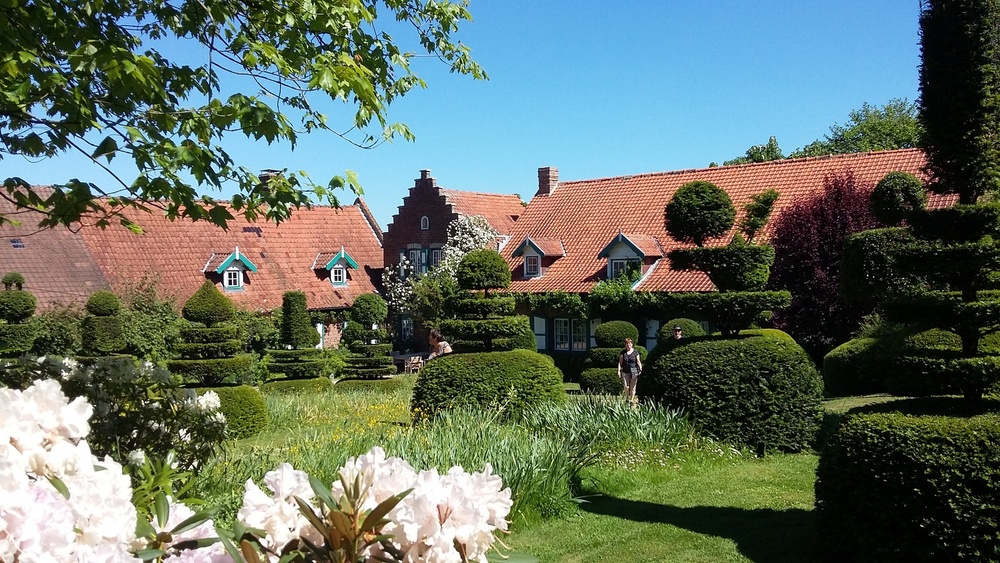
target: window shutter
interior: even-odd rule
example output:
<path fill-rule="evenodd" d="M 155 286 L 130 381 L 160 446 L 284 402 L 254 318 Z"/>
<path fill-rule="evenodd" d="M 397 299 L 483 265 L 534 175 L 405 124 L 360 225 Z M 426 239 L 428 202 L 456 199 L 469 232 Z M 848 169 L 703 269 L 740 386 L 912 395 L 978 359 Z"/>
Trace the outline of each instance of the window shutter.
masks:
<path fill-rule="evenodd" d="M 590 347 L 592 348 L 597 347 L 596 339 L 593 336 L 597 327 L 602 323 L 600 318 L 590 319 L 590 332 L 589 330 L 590 338 Z"/>
<path fill-rule="evenodd" d="M 547 337 L 546 330 L 547 321 L 546 317 L 532 316 L 532 325 L 535 336 L 537 350 L 546 350 Z"/>

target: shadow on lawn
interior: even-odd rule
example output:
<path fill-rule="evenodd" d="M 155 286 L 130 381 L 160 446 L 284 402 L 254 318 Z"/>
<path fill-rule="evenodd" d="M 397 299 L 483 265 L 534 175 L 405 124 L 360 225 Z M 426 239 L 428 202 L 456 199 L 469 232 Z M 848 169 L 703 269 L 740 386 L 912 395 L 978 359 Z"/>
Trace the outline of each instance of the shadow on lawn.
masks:
<path fill-rule="evenodd" d="M 815 522 L 813 512 L 802 509 L 777 510 L 765 508 L 755 509 L 709 506 L 682 507 L 604 496 L 590 497 L 590 502 L 580 505 L 582 510 L 597 514 L 612 516 L 632 521 L 656 524 L 668 524 L 694 532 L 734 540 L 741 555 L 757 563 L 816 561 L 820 559 L 816 546 Z"/>

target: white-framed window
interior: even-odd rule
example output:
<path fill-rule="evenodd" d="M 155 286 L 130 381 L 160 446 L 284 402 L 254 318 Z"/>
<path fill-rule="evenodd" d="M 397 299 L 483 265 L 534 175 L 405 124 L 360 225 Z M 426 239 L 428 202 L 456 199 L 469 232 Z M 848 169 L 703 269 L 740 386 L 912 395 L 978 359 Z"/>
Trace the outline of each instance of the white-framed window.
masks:
<path fill-rule="evenodd" d="M 414 329 L 413 319 L 408 317 L 404 317 L 401 319 L 400 330 L 400 338 L 402 342 L 410 342 L 415 338 L 413 333 Z"/>
<path fill-rule="evenodd" d="M 526 254 L 524 257 L 524 275 L 527 277 L 532 277 L 540 275 L 540 263 L 539 256 L 530 254 Z"/>
<path fill-rule="evenodd" d="M 335 285 L 345 285 L 347 281 L 346 276 L 346 269 L 341 266 L 335 266 L 330 270 L 331 276 L 331 283 Z"/>
<path fill-rule="evenodd" d="M 423 230 L 429 230 L 429 218 L 426 216 L 422 216 L 420 219 L 420 229 Z"/>
<path fill-rule="evenodd" d="M 238 268 L 230 268 L 224 271 L 223 280 L 225 289 L 230 290 L 242 289 L 243 285 L 243 280 L 242 271 Z"/>
<path fill-rule="evenodd" d="M 431 249 L 431 267 L 436 267 L 441 263 L 442 255 L 442 249 Z"/>
<path fill-rule="evenodd" d="M 614 259 L 610 261 L 610 279 L 615 279 L 630 268 L 639 268 L 639 261 L 631 259 Z"/>
<path fill-rule="evenodd" d="M 571 324 L 569 319 L 557 319 L 559 318 L 553 320 L 553 350 L 570 350 L 570 334 Z"/>
<path fill-rule="evenodd" d="M 572 326 L 572 350 L 577 351 L 587 351 L 587 321 L 583 319 L 573 319 L 571 324 Z"/>

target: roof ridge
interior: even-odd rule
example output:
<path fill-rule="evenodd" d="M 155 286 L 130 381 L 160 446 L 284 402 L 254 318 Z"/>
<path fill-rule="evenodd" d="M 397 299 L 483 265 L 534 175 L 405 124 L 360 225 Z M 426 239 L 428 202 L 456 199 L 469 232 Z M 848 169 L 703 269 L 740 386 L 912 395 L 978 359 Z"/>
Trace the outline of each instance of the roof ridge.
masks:
<path fill-rule="evenodd" d="M 445 192 L 460 193 L 480 195 L 494 196 L 507 197 L 517 197 L 519 201 L 521 200 L 520 195 L 516 193 L 512 194 L 489 192 L 476 191 L 472 190 L 460 190 L 441 187 L 439 191 Z"/>
<path fill-rule="evenodd" d="M 918 148 L 905 148 L 879 151 L 872 151 L 791 158 L 785 158 L 762 162 L 690 168 L 675 170 L 613 176 L 576 180 L 559 181 L 559 185 L 577 184 L 631 179 L 635 178 L 667 176 L 691 173 L 701 171 L 713 171 L 723 169 L 729 169 L 772 166 L 776 166 L 807 161 L 834 160 L 843 160 L 864 157 L 879 154 L 888 154 L 908 152 L 923 152 Z"/>

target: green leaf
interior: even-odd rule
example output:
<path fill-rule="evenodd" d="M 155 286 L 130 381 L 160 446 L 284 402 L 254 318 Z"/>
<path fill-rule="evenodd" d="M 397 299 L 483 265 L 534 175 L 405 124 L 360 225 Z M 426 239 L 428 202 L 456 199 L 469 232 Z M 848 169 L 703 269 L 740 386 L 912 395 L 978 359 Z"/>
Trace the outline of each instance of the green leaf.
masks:
<path fill-rule="evenodd" d="M 95 159 L 102 157 L 106 157 L 108 162 L 110 163 L 118 149 L 117 141 L 113 137 L 109 136 L 103 139 L 91 156 Z"/>
<path fill-rule="evenodd" d="M 156 518 L 158 526 L 162 528 L 167 522 L 169 515 L 169 503 L 164 493 L 160 492 L 154 496 L 154 514 Z"/>
<path fill-rule="evenodd" d="M 63 481 L 55 477 L 49 477 L 48 480 L 49 482 L 64 498 L 69 499 L 71 494 Z"/>
<path fill-rule="evenodd" d="M 143 561 L 150 561 L 162 557 L 167 553 L 165 551 L 156 549 L 146 549 L 136 552 L 135 555 L 136 557 Z"/>
<path fill-rule="evenodd" d="M 380 527 L 381 521 L 402 499 L 414 490 L 412 488 L 399 494 L 388 498 L 383 501 L 372 510 L 365 519 L 361 526 L 361 531 L 373 531 L 378 527 Z"/>
<path fill-rule="evenodd" d="M 180 534 L 193 528 L 214 517 L 218 510 L 217 506 L 197 512 L 177 525 L 174 529 L 171 530 L 171 534 L 175 535 Z"/>

